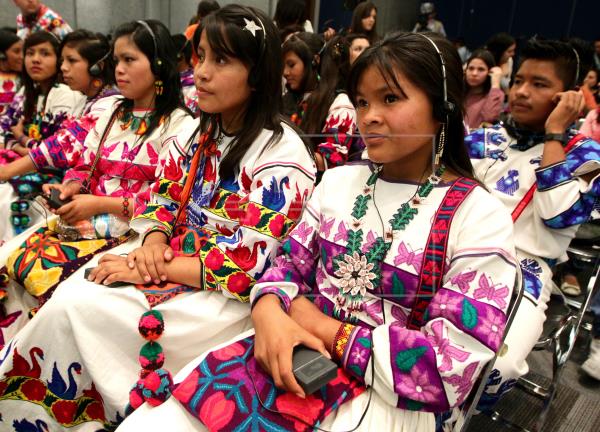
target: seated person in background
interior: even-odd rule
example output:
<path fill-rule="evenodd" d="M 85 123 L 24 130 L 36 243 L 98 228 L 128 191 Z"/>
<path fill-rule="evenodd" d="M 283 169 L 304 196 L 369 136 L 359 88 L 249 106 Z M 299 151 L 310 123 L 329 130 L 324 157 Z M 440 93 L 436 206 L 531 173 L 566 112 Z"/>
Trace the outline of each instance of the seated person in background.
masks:
<path fill-rule="evenodd" d="M 3 115 L 5 110 L 12 102 L 21 84 L 20 76 L 23 64 L 23 41 L 13 33 L 5 30 L 0 30 L 0 116 Z M 2 143 L 0 143 L 0 148 L 2 147 Z"/>
<path fill-rule="evenodd" d="M 177 34 L 172 36 L 173 41 L 177 52 L 177 69 L 180 75 L 181 84 L 183 97 L 185 106 L 195 115 L 198 114 L 197 91 L 194 83 L 193 72 L 193 67 L 191 61 L 193 50 L 193 41 L 186 38 L 186 36 L 182 34 Z"/>
<path fill-rule="evenodd" d="M 156 409 L 147 404 L 123 422 L 118 432 L 161 431 L 248 430 L 246 419 L 258 418 L 272 430 L 310 430 L 316 425 L 326 430 L 395 431 L 434 432 L 466 398 L 481 371 L 500 345 L 516 271 L 511 218 L 502 205 L 475 181 L 464 143 L 462 104 L 462 66 L 456 50 L 442 37 L 396 32 L 364 52 L 351 70 L 349 89 L 371 160 L 327 171 L 308 204 L 300 222 L 282 246 L 278 257 L 251 292 L 256 338 L 249 331 L 220 349 L 204 354 L 175 378 L 180 383 L 172 398 Z M 324 388 L 307 396 L 292 374 L 292 349 L 301 343 L 338 362 L 338 376 Z M 445 58 L 449 100 L 454 109 L 443 110 L 442 70 L 433 40 Z M 227 406 L 227 416 L 212 415 L 214 405 Z M 432 282 L 431 273 L 443 275 Z M 433 231 L 432 223 L 445 228 Z"/>
<path fill-rule="evenodd" d="M 600 100 L 600 72 L 598 69 L 592 68 L 587 73 L 583 81 L 583 85 L 581 86 L 581 90 L 584 96 L 585 104 L 584 113 L 591 111 L 598 107 Z"/>
<path fill-rule="evenodd" d="M 64 82 L 74 91 L 82 93 L 87 97 L 82 112 L 69 115 L 60 126 L 56 134 L 45 139 L 35 148 L 30 150 L 27 157 L 20 158 L 4 166 L 0 173 L 0 180 L 5 181 L 12 177 L 51 167 L 62 169 L 72 168 L 78 163 L 84 140 L 102 112 L 112 105 L 114 96 L 118 94 L 118 90 L 114 88 L 114 67 L 112 59 L 112 50 L 107 38 L 101 34 L 79 29 L 66 35 L 61 46 L 61 70 Z"/>
<path fill-rule="evenodd" d="M 466 64 L 465 77 L 465 88 L 466 92 L 465 105 L 465 120 L 469 129 L 476 129 L 482 126 L 482 123 L 495 123 L 498 119 L 502 111 L 505 94 L 500 88 L 500 83 L 502 71 L 499 67 L 495 66 L 493 56 L 487 50 L 476 50 L 471 56 Z"/>
<path fill-rule="evenodd" d="M 580 136 L 575 139 L 576 131 L 571 129 L 583 106 L 582 93 L 574 91 L 579 63 L 572 47 L 564 42 L 531 40 L 522 51 L 522 61 L 509 92 L 509 104 L 511 113 L 506 120 L 492 127 L 475 131 L 465 139 L 476 174 L 493 195 L 500 199 L 513 216 L 516 248 L 523 275 L 524 296 L 507 337 L 508 352 L 497 360 L 494 372 L 481 405 L 482 410 L 491 408 L 497 399 L 513 385 L 516 379 L 528 371 L 526 358 L 540 336 L 551 291 L 552 266 L 564 255 L 580 224 L 588 220 L 599 195 L 600 145 L 591 139 Z"/>
<path fill-rule="evenodd" d="M 380 39 L 376 29 L 377 21 L 377 9 L 374 3 L 369 1 L 358 3 L 353 12 L 351 25 L 348 31 L 349 34 L 358 33 L 365 35 L 368 39 L 371 45 Z"/>
<path fill-rule="evenodd" d="M 596 142 L 600 142 L 600 107 L 598 107 L 588 112 L 580 128 L 580 133 L 590 137 Z"/>
<path fill-rule="evenodd" d="M 361 53 L 370 46 L 369 38 L 365 35 L 360 33 L 351 33 L 346 36 L 346 38 L 349 44 L 349 62 L 351 66 Z"/>
<path fill-rule="evenodd" d="M 422 2 L 419 8 L 419 16 L 418 20 L 413 29 L 413 32 L 432 32 L 437 33 L 445 37 L 446 35 L 445 29 L 443 23 L 436 19 L 437 13 L 433 2 Z"/>
<path fill-rule="evenodd" d="M 491 37 L 486 43 L 485 49 L 492 53 L 496 66 L 500 67 L 502 71 L 501 83 L 501 87 L 504 92 L 508 93 L 509 88 L 513 71 L 513 59 L 516 49 L 516 41 L 512 36 L 507 33 L 497 33 Z"/>
<path fill-rule="evenodd" d="M 26 39 L 29 35 L 38 31 L 47 31 L 53 33 L 58 39 L 62 39 L 67 34 L 73 30 L 69 25 L 59 14 L 37 0 L 13 0 L 16 6 L 20 9 L 21 13 L 17 17 L 17 35 L 22 39 Z"/>

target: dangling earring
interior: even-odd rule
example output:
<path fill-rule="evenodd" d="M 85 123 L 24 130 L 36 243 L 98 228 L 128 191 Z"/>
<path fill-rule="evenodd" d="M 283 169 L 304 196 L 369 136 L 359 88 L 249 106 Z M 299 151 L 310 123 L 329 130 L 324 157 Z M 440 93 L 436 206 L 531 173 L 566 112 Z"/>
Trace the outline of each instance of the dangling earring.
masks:
<path fill-rule="evenodd" d="M 92 84 L 92 85 L 94 88 L 98 88 L 102 87 L 102 81 L 100 79 L 96 78 L 97 79 L 93 79 Z"/>
<path fill-rule="evenodd" d="M 157 79 L 154 84 L 155 88 L 155 93 L 160 96 L 161 95 L 163 94 L 164 90 L 163 81 L 159 79 Z"/>
<path fill-rule="evenodd" d="M 447 124 L 443 122 L 442 127 L 440 133 L 439 139 L 436 147 L 435 158 L 435 162 L 434 160 L 435 167 L 438 167 L 440 163 L 441 158 L 443 154 L 444 149 L 446 140 Z"/>

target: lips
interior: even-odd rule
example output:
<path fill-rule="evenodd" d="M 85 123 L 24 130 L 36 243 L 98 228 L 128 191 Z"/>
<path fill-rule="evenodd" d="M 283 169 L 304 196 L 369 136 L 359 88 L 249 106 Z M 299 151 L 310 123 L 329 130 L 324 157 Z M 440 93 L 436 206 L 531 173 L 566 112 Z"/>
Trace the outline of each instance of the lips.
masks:
<path fill-rule="evenodd" d="M 39 73 L 43 70 L 39 67 L 35 66 L 33 67 L 31 67 L 30 70 L 31 73 Z"/>
<path fill-rule="evenodd" d="M 520 111 L 532 109 L 530 108 L 532 107 L 528 104 L 523 102 L 513 102 L 511 105 L 511 109 L 514 111 Z"/>
<path fill-rule="evenodd" d="M 197 94 L 199 97 L 211 95 L 213 93 L 202 87 L 198 87 L 197 90 Z"/>

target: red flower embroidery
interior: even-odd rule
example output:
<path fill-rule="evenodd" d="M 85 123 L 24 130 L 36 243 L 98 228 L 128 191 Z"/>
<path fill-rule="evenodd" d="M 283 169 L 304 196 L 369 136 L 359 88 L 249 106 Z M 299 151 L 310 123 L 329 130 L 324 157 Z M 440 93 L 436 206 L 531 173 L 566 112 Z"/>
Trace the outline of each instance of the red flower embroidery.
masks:
<path fill-rule="evenodd" d="M 103 421 L 103 422 L 107 420 L 104 413 L 104 409 L 101 403 L 97 402 L 93 402 L 89 405 L 88 405 L 85 411 L 88 416 L 93 420 Z"/>
<path fill-rule="evenodd" d="M 209 397 L 202 405 L 199 416 L 204 425 L 211 431 L 217 431 L 224 428 L 231 420 L 233 416 L 235 407 L 235 403 L 226 399 L 223 392 L 218 392 Z"/>
<path fill-rule="evenodd" d="M 162 222 L 166 222 L 172 219 L 173 217 L 171 213 L 163 207 L 160 207 L 156 212 L 156 216 L 158 220 Z"/>
<path fill-rule="evenodd" d="M 234 274 L 230 276 L 227 282 L 227 290 L 233 293 L 239 293 L 237 294 L 243 293 L 247 290 L 250 284 L 251 280 L 245 273 L 237 272 L 239 273 Z"/>
<path fill-rule="evenodd" d="M 318 399 L 311 395 L 307 395 L 306 399 L 300 398 L 294 394 L 287 392 L 277 397 L 275 403 L 279 411 L 285 414 L 289 414 L 296 418 L 302 419 L 304 422 L 294 420 L 295 426 L 295 430 L 300 431 L 306 430 L 306 424 L 315 424 L 324 405 L 322 400 Z"/>
<path fill-rule="evenodd" d="M 227 361 L 234 357 L 243 355 L 245 351 L 243 346 L 238 343 L 234 343 L 223 348 L 212 352 L 213 356 L 217 359 L 221 361 Z"/>
<path fill-rule="evenodd" d="M 199 372 L 194 369 L 190 375 L 180 384 L 177 387 L 173 394 L 174 397 L 183 404 L 187 404 L 195 393 L 198 386 L 198 382 Z"/>
<path fill-rule="evenodd" d="M 33 379 L 26 382 L 22 385 L 21 390 L 26 397 L 30 401 L 40 401 L 44 399 L 46 395 L 46 387 L 43 383 L 36 379 Z"/>
<path fill-rule="evenodd" d="M 224 262 L 224 257 L 221 251 L 215 248 L 213 248 L 207 255 L 204 262 L 205 266 L 209 269 L 213 271 L 219 270 L 222 266 Z"/>
<path fill-rule="evenodd" d="M 274 237 L 280 237 L 282 234 L 285 220 L 283 216 L 279 214 L 269 222 L 269 228 L 272 233 Z"/>
<path fill-rule="evenodd" d="M 243 221 L 243 225 L 252 227 L 257 225 L 261 218 L 261 214 L 260 210 L 257 206 L 252 203 L 250 203 L 247 207 L 246 215 Z"/>
<path fill-rule="evenodd" d="M 52 405 L 51 409 L 56 419 L 59 423 L 64 425 L 72 423 L 74 419 L 77 409 L 77 403 L 74 401 L 63 400 L 59 400 Z"/>

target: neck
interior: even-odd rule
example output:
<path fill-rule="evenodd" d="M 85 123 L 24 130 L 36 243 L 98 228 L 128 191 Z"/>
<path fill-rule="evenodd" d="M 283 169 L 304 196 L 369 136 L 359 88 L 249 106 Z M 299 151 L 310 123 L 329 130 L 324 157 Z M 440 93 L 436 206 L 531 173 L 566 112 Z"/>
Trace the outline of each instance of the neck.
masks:
<path fill-rule="evenodd" d="M 38 83 L 40 87 L 41 91 L 41 93 L 47 95 L 49 92 L 53 84 L 52 81 L 48 80 L 46 81 L 40 82 Z"/>
<path fill-rule="evenodd" d="M 431 149 L 426 148 L 427 151 L 421 152 L 418 154 L 414 153 L 402 160 L 401 160 L 383 164 L 382 177 L 394 181 L 405 181 L 420 182 L 430 174 L 432 169 L 432 156 Z"/>
<path fill-rule="evenodd" d="M 151 110 L 155 108 L 155 94 L 153 93 L 151 94 L 146 96 L 142 98 L 134 99 L 133 102 L 133 107 L 134 109 L 143 110 Z"/>
<path fill-rule="evenodd" d="M 240 130 L 243 124 L 244 115 L 245 111 L 245 106 L 244 108 L 232 113 L 221 113 L 221 125 L 223 132 L 229 135 L 233 135 Z"/>
<path fill-rule="evenodd" d="M 484 93 L 484 90 L 483 85 L 478 85 L 480 86 L 470 87 L 469 88 L 469 93 L 472 94 L 480 94 Z"/>
<path fill-rule="evenodd" d="M 99 86 L 101 87 L 97 88 L 94 86 L 90 86 L 86 92 L 84 93 L 87 97 L 88 99 L 92 99 L 96 97 L 102 91 L 103 87 L 104 86 Z"/>

